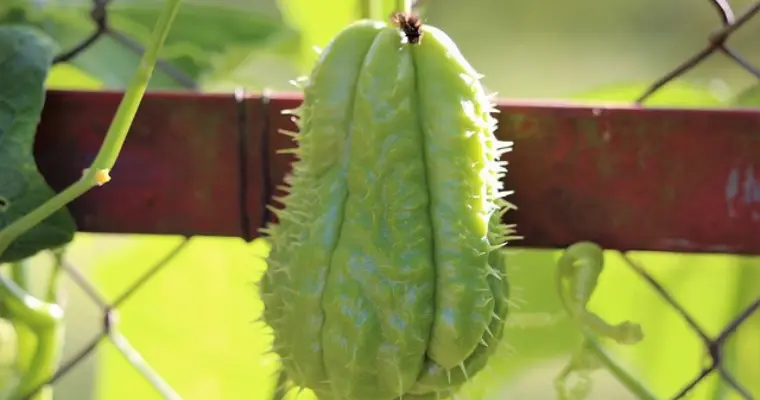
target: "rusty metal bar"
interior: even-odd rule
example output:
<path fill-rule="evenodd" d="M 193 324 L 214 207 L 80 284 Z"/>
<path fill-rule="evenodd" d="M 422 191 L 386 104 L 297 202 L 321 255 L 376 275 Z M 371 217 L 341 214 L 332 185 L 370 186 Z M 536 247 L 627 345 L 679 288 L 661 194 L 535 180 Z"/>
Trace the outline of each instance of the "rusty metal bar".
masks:
<path fill-rule="evenodd" d="M 515 141 L 515 150 L 504 157 L 510 162 L 507 186 L 516 190 L 511 200 L 520 208 L 507 217 L 526 238 L 515 245 L 535 247 L 559 247 L 578 240 L 593 240 L 610 249 L 742 253 L 760 253 L 760 110 L 702 110 L 580 106 L 561 104 L 500 102 L 498 137 Z M 274 151 L 294 144 L 277 129 L 296 129 L 280 111 L 298 106 L 298 96 L 282 94 L 264 101 L 258 96 L 247 96 L 238 102 L 232 94 L 149 93 L 142 104 L 121 157 L 112 173 L 114 181 L 83 196 L 70 206 L 83 232 L 182 234 L 255 237 L 265 215 L 263 203 L 289 169 L 291 159 Z M 41 171 L 57 191 L 74 181 L 93 158 L 123 93 L 115 92 L 50 91 L 34 149 Z"/>

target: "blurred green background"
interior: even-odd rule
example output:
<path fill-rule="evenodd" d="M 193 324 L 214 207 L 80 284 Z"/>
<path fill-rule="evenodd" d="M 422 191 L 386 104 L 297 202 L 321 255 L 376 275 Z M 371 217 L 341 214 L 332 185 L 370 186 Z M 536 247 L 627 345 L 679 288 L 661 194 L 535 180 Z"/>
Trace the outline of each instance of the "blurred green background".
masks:
<path fill-rule="evenodd" d="M 707 0 L 527 1 L 505 0 L 427 0 L 424 11 L 425 22 L 441 27 L 455 40 L 471 63 L 486 76 L 485 84 L 503 98 L 558 99 L 601 102 L 630 102 L 653 81 L 705 45 L 707 36 L 720 22 Z M 144 358 L 185 400 L 271 399 L 276 360 L 260 356 L 268 345 L 263 330 L 252 322 L 260 311 L 254 284 L 262 270 L 263 243 L 219 238 L 192 238 L 190 244 L 120 309 L 122 331 Z M 252 90 L 294 91 L 287 81 L 307 71 L 313 60 L 312 45 L 323 46 L 354 14 L 347 0 L 314 1 L 310 0 L 186 0 L 163 52 L 165 59 L 207 91 L 227 91 L 239 86 Z M 562 315 L 553 280 L 557 252 L 513 249 L 508 252 L 509 271 L 519 309 L 513 313 L 505 345 L 488 371 L 478 376 L 471 388 L 471 399 L 554 399 L 552 380 L 580 342 L 579 334 Z M 609 251 L 606 270 L 592 302 L 594 310 L 613 323 L 629 319 L 642 324 L 646 337 L 641 344 L 623 348 L 608 346 L 630 372 L 663 399 L 671 397 L 706 366 L 709 360 L 699 338 L 667 304 L 620 260 L 619 254 Z M 760 258 L 726 256 L 639 253 L 634 256 L 674 296 L 709 334 L 715 334 L 760 295 Z M 179 237 L 126 236 L 79 234 L 68 252 L 68 260 L 93 281 L 107 298 L 113 299 L 182 241 Z M 64 400 L 162 398 L 106 340 L 97 351 L 57 382 L 56 398 Z M 656 104 L 721 107 L 736 104 L 735 98 L 758 81 L 719 53 L 668 87 L 656 98 Z M 105 38 L 73 61 L 56 67 L 49 80 L 49 88 L 85 89 L 123 89 L 140 57 L 114 38 Z M 90 32 L 88 1 L 10 0 L 0 6 L 1 20 L 35 24 L 50 33 L 67 49 Z M 760 315 L 748 320 L 729 341 L 726 354 L 730 371 L 756 396 L 760 394 Z M 97 308 L 75 284 L 65 282 L 67 319 L 66 358 L 73 356 L 97 334 L 102 318 Z M 144 44 L 163 1 L 113 0 L 110 17 L 112 26 L 125 37 Z M 760 16 L 740 30 L 729 42 L 748 59 L 760 66 Z M 595 372 L 592 399 L 632 398 L 608 373 Z M 739 399 L 713 375 L 698 385 L 689 399 Z M 152 80 L 152 89 L 184 90 L 183 84 L 159 69 Z M 49 262 L 45 254 L 31 260 L 39 269 Z M 752 2 L 732 1 L 737 13 Z"/>

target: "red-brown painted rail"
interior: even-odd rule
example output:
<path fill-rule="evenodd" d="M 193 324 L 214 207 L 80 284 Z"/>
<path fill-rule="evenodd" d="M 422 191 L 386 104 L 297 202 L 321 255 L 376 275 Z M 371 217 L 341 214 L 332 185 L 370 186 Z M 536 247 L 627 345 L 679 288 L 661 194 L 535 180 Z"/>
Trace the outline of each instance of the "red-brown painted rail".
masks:
<path fill-rule="evenodd" d="M 510 162 L 506 185 L 516 193 L 510 198 L 520 209 L 506 216 L 525 237 L 518 245 L 537 247 L 560 247 L 579 240 L 593 240 L 610 249 L 760 254 L 760 110 L 693 110 L 620 108 L 501 102 L 499 137 L 515 141 L 514 151 L 504 156 Z M 296 129 L 282 110 L 298 106 L 299 97 L 282 94 L 267 100 L 250 95 L 237 102 L 233 95 L 181 93 L 149 93 L 144 100 L 109 184 L 91 191 L 70 205 L 82 232 L 174 234 L 254 237 L 265 215 L 263 204 L 288 171 L 292 159 L 274 152 L 294 144 L 277 129 Z M 123 93 L 50 91 L 37 138 L 35 154 L 43 174 L 57 191 L 72 183 L 93 160 Z"/>

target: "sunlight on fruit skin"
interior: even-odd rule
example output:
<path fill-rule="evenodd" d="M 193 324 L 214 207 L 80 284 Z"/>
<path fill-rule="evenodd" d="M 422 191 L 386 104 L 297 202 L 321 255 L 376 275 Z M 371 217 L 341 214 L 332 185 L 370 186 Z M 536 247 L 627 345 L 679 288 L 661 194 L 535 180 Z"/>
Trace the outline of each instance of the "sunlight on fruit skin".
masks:
<path fill-rule="evenodd" d="M 294 112 L 301 133 L 289 133 L 299 144 L 291 152 L 297 155 L 286 198 L 278 199 L 285 207 L 276 211 L 280 223 L 265 229 L 272 246 L 261 285 L 261 297 L 265 307 L 262 320 L 274 330 L 273 351 L 281 357 L 284 370 L 295 385 L 312 389 L 320 398 L 363 399 L 431 399 L 448 397 L 483 369 L 500 342 L 506 318 L 509 287 L 500 248 L 512 234 L 512 229 L 499 223 L 508 208 L 500 181 L 506 171 L 499 157 L 511 149 L 511 142 L 500 142 L 492 135 L 497 121 L 489 115 L 495 110 L 476 73 L 443 30 L 424 25 L 421 43 L 409 44 L 399 29 L 380 22 L 358 21 L 340 32 L 322 53 L 309 78 L 301 81 L 305 102 Z"/>

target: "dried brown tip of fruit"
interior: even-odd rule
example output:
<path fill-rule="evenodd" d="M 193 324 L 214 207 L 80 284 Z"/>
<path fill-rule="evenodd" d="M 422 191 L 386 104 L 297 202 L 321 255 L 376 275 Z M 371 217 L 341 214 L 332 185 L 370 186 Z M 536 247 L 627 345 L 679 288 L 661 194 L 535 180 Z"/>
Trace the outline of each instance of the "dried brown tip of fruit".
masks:
<path fill-rule="evenodd" d="M 418 15 L 401 12 L 395 12 L 391 14 L 391 22 L 404 33 L 409 44 L 418 44 L 423 36 L 422 23 Z"/>

